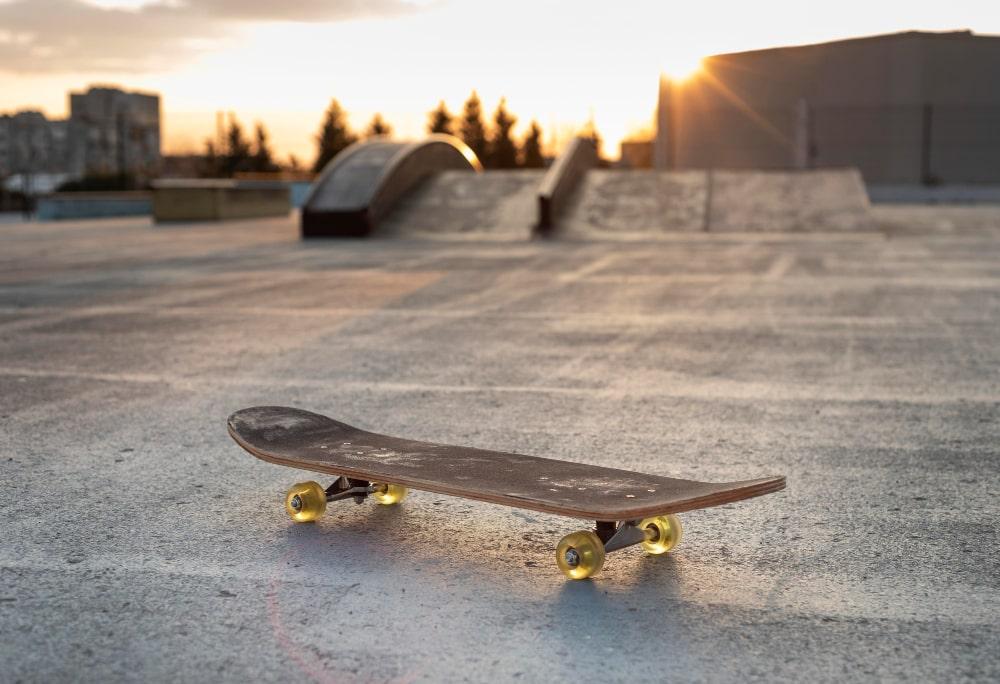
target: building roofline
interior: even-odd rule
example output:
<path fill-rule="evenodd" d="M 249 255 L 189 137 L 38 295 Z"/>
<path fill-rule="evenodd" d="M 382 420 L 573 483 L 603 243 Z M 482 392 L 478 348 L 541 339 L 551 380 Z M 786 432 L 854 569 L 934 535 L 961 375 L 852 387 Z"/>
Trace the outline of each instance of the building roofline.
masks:
<path fill-rule="evenodd" d="M 853 37 L 818 42 L 779 46 L 749 50 L 714 54 L 704 58 L 708 60 L 729 57 L 757 54 L 772 53 L 782 51 L 846 44 L 852 44 L 890 39 L 904 39 L 908 38 L 944 40 L 964 39 L 981 40 L 1000 40 L 1000 35 L 974 33 L 971 29 L 961 29 L 946 31 L 927 31 L 913 30 Z"/>
<path fill-rule="evenodd" d="M 97 83 L 88 85 L 85 89 L 79 90 L 71 90 L 67 91 L 68 96 L 85 96 L 90 93 L 95 92 L 118 92 L 129 95 L 135 95 L 160 98 L 160 94 L 154 91 L 130 90 L 118 85 Z"/>

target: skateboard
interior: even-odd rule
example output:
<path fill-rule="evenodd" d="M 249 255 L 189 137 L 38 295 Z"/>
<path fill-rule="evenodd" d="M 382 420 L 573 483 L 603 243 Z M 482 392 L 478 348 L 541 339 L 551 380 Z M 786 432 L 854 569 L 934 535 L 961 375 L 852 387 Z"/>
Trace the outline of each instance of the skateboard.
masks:
<path fill-rule="evenodd" d="M 590 577 L 601 570 L 607 553 L 638 544 L 652 556 L 672 551 L 681 540 L 682 528 L 678 513 L 730 503 L 782 490 L 786 485 L 784 476 L 715 484 L 525 455 L 411 440 L 369 432 L 308 411 L 283 407 L 257 407 L 240 410 L 228 418 L 228 431 L 237 444 L 256 457 L 269 462 L 335 476 L 333 483 L 325 488 L 313 481 L 296 484 L 286 493 L 285 509 L 294 522 L 312 522 L 324 513 L 328 503 L 353 498 L 358 504 L 370 497 L 382 505 L 396 505 L 413 489 L 595 521 L 595 528 L 567 534 L 556 546 L 556 562 L 561 571 L 572 580 Z"/>

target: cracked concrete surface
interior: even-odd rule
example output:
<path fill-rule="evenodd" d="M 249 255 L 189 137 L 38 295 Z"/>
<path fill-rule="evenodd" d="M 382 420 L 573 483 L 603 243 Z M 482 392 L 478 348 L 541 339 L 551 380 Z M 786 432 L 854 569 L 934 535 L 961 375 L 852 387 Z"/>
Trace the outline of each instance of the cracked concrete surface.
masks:
<path fill-rule="evenodd" d="M 961 212 L 948 214 L 945 231 L 915 209 L 892 213 L 890 233 L 809 235 L 679 234 L 668 240 L 621 243 L 352 241 L 301 243 L 293 219 L 155 228 L 143 220 L 0 225 L 0 678 L 5 681 L 212 680 L 377 681 L 689 681 L 996 680 L 1000 675 L 1000 561 L 996 551 L 1000 482 L 1000 234 L 995 225 L 964 231 Z M 613 553 L 595 581 L 567 582 L 554 566 L 554 545 L 580 524 L 572 520 L 417 492 L 396 509 L 340 502 L 316 525 L 292 525 L 281 507 L 283 491 L 305 473 L 258 461 L 231 443 L 224 426 L 230 412 L 259 403 L 299 406 L 380 432 L 713 481 L 787 474 L 786 492 L 684 515 L 685 541 L 672 557 L 646 558 L 635 548 Z"/>

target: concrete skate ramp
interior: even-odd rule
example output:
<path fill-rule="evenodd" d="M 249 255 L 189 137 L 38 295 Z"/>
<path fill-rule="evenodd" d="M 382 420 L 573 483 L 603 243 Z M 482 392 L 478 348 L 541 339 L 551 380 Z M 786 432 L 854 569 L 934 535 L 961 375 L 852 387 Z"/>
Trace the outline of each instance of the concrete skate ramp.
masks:
<path fill-rule="evenodd" d="M 460 171 L 446 171 L 434 175 L 406 194 L 380 223 L 376 233 L 380 236 L 415 237 L 446 239 L 530 240 L 537 217 L 537 194 L 544 170 L 511 170 L 472 174 Z"/>
<path fill-rule="evenodd" d="M 403 143 L 378 139 L 355 144 L 341 152 L 323 169 L 303 207 L 301 225 L 302 237 L 362 237 L 368 235 L 380 221 L 407 192 L 435 173 L 446 170 L 479 171 L 482 167 L 472 150 L 458 139 L 444 135 L 434 135 L 421 142 Z"/>
<path fill-rule="evenodd" d="M 557 236 L 586 239 L 647 239 L 680 232 L 815 232 L 871 230 L 875 227 L 861 175 L 853 169 L 802 171 L 701 171 L 591 170 L 584 178 L 557 225 Z"/>
<path fill-rule="evenodd" d="M 702 171 L 665 172 L 644 170 L 613 170 L 601 169 L 589 171 L 568 203 L 557 225 L 557 234 L 565 237 L 608 239 L 644 238 L 657 233 L 705 231 L 705 211 L 707 192 L 706 173 Z"/>
<path fill-rule="evenodd" d="M 869 201 L 860 172 L 854 169 L 799 171 L 715 171 L 711 173 L 709 212 L 707 223 L 709 230 L 719 232 L 736 231 L 803 232 L 867 230 L 874 228 Z"/>

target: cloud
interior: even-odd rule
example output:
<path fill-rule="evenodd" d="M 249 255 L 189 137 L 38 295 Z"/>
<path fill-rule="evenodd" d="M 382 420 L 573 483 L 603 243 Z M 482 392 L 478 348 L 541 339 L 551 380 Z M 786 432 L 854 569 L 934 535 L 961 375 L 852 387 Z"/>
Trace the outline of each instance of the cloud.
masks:
<path fill-rule="evenodd" d="M 192 8 L 196 7 L 213 16 L 228 19 L 284 21 L 340 21 L 358 18 L 378 16 L 390 16 L 404 13 L 414 10 L 412 4 L 398 0 L 339 0 L 332 2 L 325 0 L 298 0 L 288 3 L 277 3 L 272 0 L 199 0 L 188 4 Z"/>
<path fill-rule="evenodd" d="M 414 6 L 401 0 L 298 0 L 281 4 L 264 0 L 189 0 L 185 2 L 158 0 L 134 9 L 96 6 L 82 0 L 0 0 L 0 71 L 19 73 L 60 72 L 141 72 L 166 69 L 203 51 L 220 45 L 232 37 L 241 22 L 264 21 L 293 21 L 332 22 L 380 16 L 393 16 L 414 11 Z"/>

